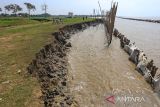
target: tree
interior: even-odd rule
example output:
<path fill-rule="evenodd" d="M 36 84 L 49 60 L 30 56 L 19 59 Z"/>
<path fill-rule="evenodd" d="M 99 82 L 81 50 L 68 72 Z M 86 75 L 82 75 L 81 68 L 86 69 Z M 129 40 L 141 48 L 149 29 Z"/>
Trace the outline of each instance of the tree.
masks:
<path fill-rule="evenodd" d="M 30 19 L 30 13 L 32 9 L 33 11 L 37 9 L 36 8 L 35 5 L 34 5 L 30 3 L 24 3 L 24 4 L 28 10 L 29 17 Z"/>
<path fill-rule="evenodd" d="M 42 4 L 42 9 L 45 13 L 44 14 L 46 18 L 48 6 L 45 4 L 43 6 Z"/>
<path fill-rule="evenodd" d="M 18 11 L 22 11 L 22 9 L 19 5 L 15 4 L 12 4 L 5 6 L 5 10 L 10 11 L 12 11 L 13 14 L 17 14 Z"/>
<path fill-rule="evenodd" d="M 7 5 L 3 8 L 5 8 L 5 13 L 6 15 L 6 11 L 10 11 L 10 7 L 11 6 Z"/>

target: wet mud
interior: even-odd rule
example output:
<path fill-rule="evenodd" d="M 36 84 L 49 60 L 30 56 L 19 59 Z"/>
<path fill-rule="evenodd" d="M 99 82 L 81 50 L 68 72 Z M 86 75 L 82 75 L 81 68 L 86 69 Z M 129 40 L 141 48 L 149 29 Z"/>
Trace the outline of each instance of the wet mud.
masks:
<path fill-rule="evenodd" d="M 153 106 L 158 107 L 159 106 L 159 100 L 157 96 L 153 91 L 151 86 L 146 82 L 142 75 L 135 70 L 135 64 L 128 60 L 128 55 L 125 51 L 120 48 L 120 43 L 119 39 L 114 37 L 111 45 L 107 48 L 107 40 L 105 34 L 104 25 L 98 25 L 100 26 L 90 28 L 82 32 L 76 34 L 71 37 L 70 41 L 72 46 L 68 55 L 68 60 L 70 65 L 69 72 L 70 82 L 69 86 L 72 93 L 75 97 L 75 99 L 81 107 L 149 107 Z M 114 104 L 108 101 L 107 102 L 107 98 L 113 96 L 114 98 Z M 131 98 L 135 99 L 138 98 L 141 100 L 125 100 L 122 98 Z"/>
<path fill-rule="evenodd" d="M 152 89 L 152 88 L 146 81 L 142 75 L 135 70 L 136 65 L 128 60 L 128 55 L 125 51 L 121 49 L 121 43 L 118 38 L 114 37 L 112 43 L 109 48 L 107 45 L 107 39 L 105 33 L 104 27 L 102 24 L 98 24 L 103 22 L 100 19 L 95 21 L 72 25 L 68 25 L 62 28 L 57 32 L 53 33 L 53 41 L 51 44 L 47 45 L 36 54 L 36 57 L 28 67 L 28 72 L 37 78 L 41 86 L 42 95 L 42 99 L 45 107 L 66 107 L 70 106 L 75 107 L 79 106 L 82 107 L 160 107 L 159 99 L 156 93 Z M 110 103 L 106 98 L 112 97 L 113 95 L 114 101 Z"/>

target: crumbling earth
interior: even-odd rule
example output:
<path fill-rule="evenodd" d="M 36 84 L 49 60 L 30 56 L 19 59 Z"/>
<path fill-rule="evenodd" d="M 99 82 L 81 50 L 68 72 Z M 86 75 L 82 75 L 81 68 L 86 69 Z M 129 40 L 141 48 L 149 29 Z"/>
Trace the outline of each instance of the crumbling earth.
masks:
<path fill-rule="evenodd" d="M 33 75 L 33 76 L 37 77 L 41 87 L 42 97 L 41 97 L 44 103 L 44 106 L 47 107 L 59 107 L 78 106 L 78 105 L 77 101 L 74 100 L 74 96 L 73 95 L 72 96 L 68 87 L 68 68 L 67 70 L 68 63 L 67 58 L 66 56 L 68 51 L 71 46 L 71 43 L 67 41 L 71 36 L 73 34 L 83 30 L 90 26 L 94 26 L 102 22 L 103 21 L 98 19 L 93 21 L 80 23 L 77 24 L 64 26 L 63 28 L 60 28 L 58 32 L 53 33 L 53 41 L 52 43 L 47 45 L 36 54 L 36 58 L 31 62 L 27 69 L 29 74 Z"/>

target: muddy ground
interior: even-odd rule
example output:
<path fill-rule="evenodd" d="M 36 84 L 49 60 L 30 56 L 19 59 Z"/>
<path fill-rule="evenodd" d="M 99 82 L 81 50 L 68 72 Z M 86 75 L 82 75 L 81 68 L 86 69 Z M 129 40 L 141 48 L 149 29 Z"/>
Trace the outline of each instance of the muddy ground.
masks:
<path fill-rule="evenodd" d="M 113 37 L 112 43 L 108 48 L 107 43 L 107 39 L 105 33 L 105 29 L 103 24 L 102 24 L 95 27 L 91 27 L 87 29 L 82 32 L 77 33 L 71 37 L 70 41 L 72 45 L 68 54 L 67 54 L 70 67 L 69 71 L 71 79 L 70 80 L 70 89 L 76 100 L 81 107 L 150 107 L 154 106 L 155 107 L 159 107 L 160 103 L 159 103 L 157 95 L 153 91 L 150 85 L 146 82 L 144 78 L 140 73 L 135 70 L 135 66 L 132 62 L 128 60 L 128 55 L 120 46 L 120 42 L 118 38 Z M 108 98 L 112 96 L 114 96 L 114 104 L 106 100 Z M 141 100 L 134 100 L 138 98 Z M 133 100 L 126 100 L 128 99 L 135 99 Z"/>
<path fill-rule="evenodd" d="M 77 102 L 78 101 L 75 101 L 74 97 L 70 92 L 68 85 L 68 68 L 67 70 L 68 64 L 68 60 L 66 56 L 66 54 L 71 46 L 71 43 L 67 41 L 71 36 L 72 35 L 80 31 L 82 31 L 90 26 L 95 26 L 103 21 L 99 20 L 94 20 L 96 21 L 85 22 L 77 24 L 64 26 L 63 28 L 60 28 L 58 32 L 54 32 L 53 35 L 53 42 L 45 46 L 36 54 L 36 58 L 31 62 L 27 69 L 29 74 L 36 77 L 40 83 L 42 95 L 41 99 L 43 100 L 44 104 L 45 107 L 56 107 L 63 106 L 61 107 L 72 106 L 79 106 Z"/>

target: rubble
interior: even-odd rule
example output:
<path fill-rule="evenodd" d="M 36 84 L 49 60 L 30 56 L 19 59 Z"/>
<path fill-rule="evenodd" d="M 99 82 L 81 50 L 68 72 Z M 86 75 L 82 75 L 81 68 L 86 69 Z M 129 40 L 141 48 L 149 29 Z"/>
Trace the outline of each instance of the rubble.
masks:
<path fill-rule="evenodd" d="M 113 33 L 114 36 L 119 38 L 120 40 L 120 45 L 122 49 L 129 54 L 129 60 L 133 62 L 136 66 L 136 70 L 143 75 L 147 82 L 150 83 L 154 90 L 154 91 L 159 92 L 160 92 L 160 74 L 158 75 L 156 75 L 156 73 L 158 69 L 154 64 L 154 61 L 151 59 L 150 61 L 147 57 L 142 50 L 139 49 L 135 44 L 136 43 L 130 43 L 130 40 L 125 37 L 125 36 L 120 33 L 119 33 L 117 29 L 115 29 Z"/>

